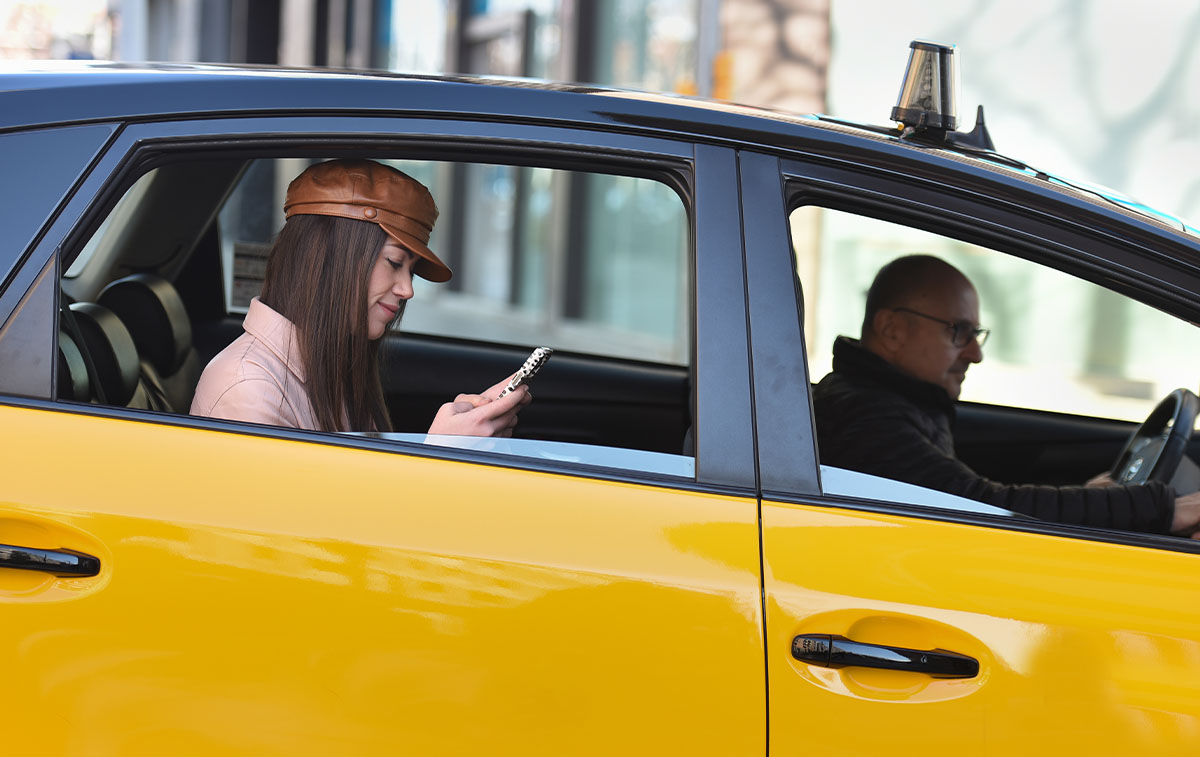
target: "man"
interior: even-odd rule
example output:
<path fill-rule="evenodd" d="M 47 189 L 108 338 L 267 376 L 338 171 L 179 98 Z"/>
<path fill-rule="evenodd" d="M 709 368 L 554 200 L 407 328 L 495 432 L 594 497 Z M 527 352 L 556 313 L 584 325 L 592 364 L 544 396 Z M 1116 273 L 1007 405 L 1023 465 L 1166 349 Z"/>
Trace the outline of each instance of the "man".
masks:
<path fill-rule="evenodd" d="M 930 255 L 911 255 L 894 260 L 880 270 L 869 290 L 860 341 L 840 336 L 834 346 L 833 371 L 821 380 L 813 393 L 821 463 L 890 478 L 954 494 L 1048 521 L 1153 533 L 1192 533 L 1200 524 L 1200 492 L 1176 497 L 1171 487 L 1158 481 L 1121 487 L 1102 477 L 1087 486 L 1064 487 L 1002 484 L 981 477 L 955 457 L 952 430 L 956 403 L 969 366 L 980 362 L 988 330 L 980 328 L 978 295 L 969 280 L 952 266 Z"/>

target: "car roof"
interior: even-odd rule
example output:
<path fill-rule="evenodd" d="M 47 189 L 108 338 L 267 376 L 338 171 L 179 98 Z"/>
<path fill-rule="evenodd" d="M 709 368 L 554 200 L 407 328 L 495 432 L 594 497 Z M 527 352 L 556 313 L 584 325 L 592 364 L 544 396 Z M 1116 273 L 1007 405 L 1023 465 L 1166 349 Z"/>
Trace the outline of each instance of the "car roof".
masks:
<path fill-rule="evenodd" d="M 697 123 L 697 133 L 703 133 L 705 125 L 735 125 L 740 118 L 769 118 L 796 124 L 806 117 L 758 108 L 674 95 L 508 77 L 452 76 L 214 64 L 139 64 L 78 61 L 8 62 L 0 65 L 0 90 L 13 104 L 29 104 L 28 108 L 7 107 L 0 114 L 0 130 L 57 123 L 248 111 L 347 109 L 412 114 L 435 112 L 440 115 L 479 114 L 535 119 L 635 126 L 656 116 L 670 122 L 675 108 L 699 109 L 714 115 Z"/>
<path fill-rule="evenodd" d="M 1172 231 L 1192 246 L 1200 239 L 1200 231 L 1172 215 L 1152 209 L 1113 190 L 1067 179 L 988 151 L 965 151 L 902 140 L 898 130 L 828 118 L 684 96 L 578 84 L 565 84 L 531 79 L 282 68 L 273 66 L 75 61 L 23 61 L 0 64 L 0 88 L 6 107 L 0 110 L 0 133 L 26 128 L 85 123 L 221 115 L 320 114 L 351 110 L 363 114 L 445 117 L 580 126 L 732 144 L 779 153 L 838 155 L 850 146 L 864 157 L 873 153 L 885 163 L 887 156 L 936 164 L 941 172 L 984 172 L 1006 183 L 1030 184 L 1044 192 L 1081 201 L 1096 209 L 1151 222 L 1152 227 Z"/>

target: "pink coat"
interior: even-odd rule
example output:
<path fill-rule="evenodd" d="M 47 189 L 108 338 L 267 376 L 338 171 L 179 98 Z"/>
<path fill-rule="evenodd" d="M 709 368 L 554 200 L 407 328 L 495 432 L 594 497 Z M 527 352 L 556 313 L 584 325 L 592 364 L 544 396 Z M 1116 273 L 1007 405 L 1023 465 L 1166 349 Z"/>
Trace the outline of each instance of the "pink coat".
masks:
<path fill-rule="evenodd" d="M 305 392 L 305 371 L 299 356 L 296 329 L 291 322 L 254 297 L 243 325 L 245 333 L 214 357 L 202 373 L 190 410 L 190 414 L 309 430 L 318 429 L 311 404 Z"/>

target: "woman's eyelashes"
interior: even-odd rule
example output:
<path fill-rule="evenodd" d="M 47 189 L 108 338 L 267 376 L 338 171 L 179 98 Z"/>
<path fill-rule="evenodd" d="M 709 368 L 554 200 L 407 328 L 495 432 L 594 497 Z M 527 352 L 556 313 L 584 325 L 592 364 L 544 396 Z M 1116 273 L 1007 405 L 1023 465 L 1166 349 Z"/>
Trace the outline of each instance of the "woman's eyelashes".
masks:
<path fill-rule="evenodd" d="M 414 266 L 416 261 L 416 256 L 409 251 L 401 248 L 396 248 L 391 250 L 385 248 L 384 258 L 394 271 L 399 271 Z"/>

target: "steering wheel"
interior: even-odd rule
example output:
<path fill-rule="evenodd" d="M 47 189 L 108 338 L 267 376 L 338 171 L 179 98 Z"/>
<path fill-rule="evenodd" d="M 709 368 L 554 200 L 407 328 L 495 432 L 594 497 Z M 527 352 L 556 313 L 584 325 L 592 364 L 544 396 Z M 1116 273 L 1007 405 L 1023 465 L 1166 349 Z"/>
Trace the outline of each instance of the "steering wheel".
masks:
<path fill-rule="evenodd" d="M 1118 457 L 1109 475 L 1115 482 L 1122 485 L 1143 483 L 1150 480 L 1169 482 L 1176 472 L 1192 434 L 1200 404 L 1200 398 L 1188 390 L 1181 388 L 1175 390 L 1160 402 L 1138 429 L 1133 433 Z"/>

